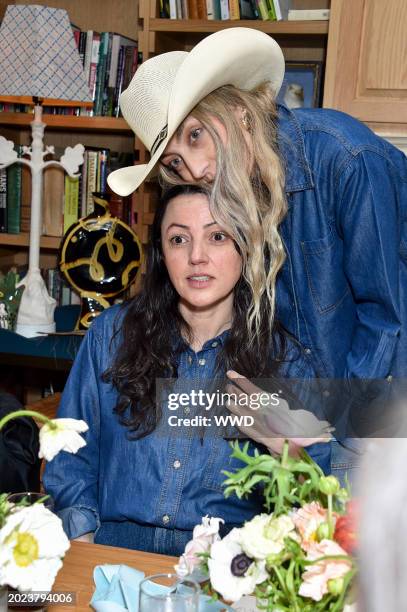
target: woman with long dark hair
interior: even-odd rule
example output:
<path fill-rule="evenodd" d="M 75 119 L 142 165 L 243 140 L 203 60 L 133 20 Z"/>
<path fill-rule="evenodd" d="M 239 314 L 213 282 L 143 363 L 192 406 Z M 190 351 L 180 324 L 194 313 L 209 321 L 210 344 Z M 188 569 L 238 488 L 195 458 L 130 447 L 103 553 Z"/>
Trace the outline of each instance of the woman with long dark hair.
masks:
<path fill-rule="evenodd" d="M 202 186 L 180 185 L 165 194 L 156 214 L 147 260 L 146 275 L 142 292 L 123 306 L 112 307 L 97 318 L 84 340 L 65 388 L 58 416 L 80 418 L 88 422 L 87 445 L 75 455 L 62 453 L 46 468 L 45 483 L 70 539 L 94 533 L 94 542 L 180 555 L 194 527 L 206 515 L 223 517 L 226 531 L 261 511 L 261 499 L 255 495 L 249 499 L 224 498 L 222 491 L 223 470 L 238 467 L 240 461 L 230 458 L 229 431 L 219 431 L 211 417 L 213 403 L 196 402 L 192 391 L 208 389 L 207 384 L 233 370 L 244 377 L 273 377 L 312 378 L 313 371 L 300 347 L 292 343 L 271 320 L 266 299 L 254 332 L 246 316 L 253 298 L 244 272 L 251 253 L 242 253 L 233 230 L 218 223 L 209 211 L 209 194 Z M 309 446 L 310 453 L 328 472 L 330 463 L 330 444 L 312 444 L 316 440 L 302 439 L 295 444 Z M 270 436 L 269 450 L 276 451 L 279 443 Z M 160 378 L 167 384 L 159 388 Z"/>

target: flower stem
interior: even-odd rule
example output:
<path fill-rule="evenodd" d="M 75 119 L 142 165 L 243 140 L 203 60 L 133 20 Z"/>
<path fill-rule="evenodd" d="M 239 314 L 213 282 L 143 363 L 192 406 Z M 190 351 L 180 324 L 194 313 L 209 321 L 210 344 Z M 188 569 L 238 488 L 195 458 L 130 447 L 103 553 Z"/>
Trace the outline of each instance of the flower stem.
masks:
<path fill-rule="evenodd" d="M 289 442 L 286 440 L 285 440 L 283 448 L 282 453 L 281 463 L 284 468 L 286 466 L 289 450 Z"/>
<path fill-rule="evenodd" d="M 5 424 L 12 420 L 16 418 L 27 416 L 28 417 L 33 417 L 42 422 L 49 425 L 51 429 L 56 427 L 51 419 L 40 413 L 36 411 L 21 409 L 23 410 L 18 410 L 10 413 L 3 417 L 0 421 L 0 431 L 4 426 Z"/>
<path fill-rule="evenodd" d="M 332 539 L 334 530 L 333 527 L 333 519 L 332 494 L 328 494 L 327 497 L 328 507 L 327 518 L 328 516 L 328 521 L 329 539 Z"/>

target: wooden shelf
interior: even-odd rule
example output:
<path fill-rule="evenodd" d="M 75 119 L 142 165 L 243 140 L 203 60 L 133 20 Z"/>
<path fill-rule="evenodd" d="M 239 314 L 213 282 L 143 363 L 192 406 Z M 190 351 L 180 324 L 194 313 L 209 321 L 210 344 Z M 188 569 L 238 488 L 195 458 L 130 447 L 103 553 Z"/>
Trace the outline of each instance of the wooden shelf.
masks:
<path fill-rule="evenodd" d="M 214 20 L 193 20 L 191 19 L 179 20 L 156 18 L 149 21 L 149 27 L 150 31 L 159 32 L 173 32 L 184 33 L 195 32 L 210 33 L 215 32 L 221 29 L 232 27 L 247 27 L 254 28 L 267 33 L 278 35 L 328 35 L 329 21 L 278 21 L 274 22 L 255 20 L 224 21 Z"/>
<path fill-rule="evenodd" d="M 93 117 L 43 114 L 43 122 L 50 128 L 54 128 L 101 132 L 105 131 L 114 132 L 123 132 L 132 133 L 130 128 L 123 118 L 97 116 Z M 0 125 L 19 126 L 29 125 L 33 119 L 33 115 L 29 113 L 0 112 Z"/>
<path fill-rule="evenodd" d="M 29 247 L 29 233 L 24 233 L 16 234 L 0 233 L 0 246 L 23 247 Z M 41 236 L 40 247 L 43 249 L 57 250 L 59 249 L 62 237 L 46 236 Z"/>

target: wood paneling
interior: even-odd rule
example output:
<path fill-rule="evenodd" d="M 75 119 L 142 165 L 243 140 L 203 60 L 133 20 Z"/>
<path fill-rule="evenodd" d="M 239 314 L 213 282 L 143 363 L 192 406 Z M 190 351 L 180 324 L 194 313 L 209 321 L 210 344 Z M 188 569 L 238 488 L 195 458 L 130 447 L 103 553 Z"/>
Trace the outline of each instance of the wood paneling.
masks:
<path fill-rule="evenodd" d="M 324 96 L 324 106 L 342 110 L 366 122 L 407 124 L 407 2 L 403 0 L 351 0 L 332 0 Z"/>

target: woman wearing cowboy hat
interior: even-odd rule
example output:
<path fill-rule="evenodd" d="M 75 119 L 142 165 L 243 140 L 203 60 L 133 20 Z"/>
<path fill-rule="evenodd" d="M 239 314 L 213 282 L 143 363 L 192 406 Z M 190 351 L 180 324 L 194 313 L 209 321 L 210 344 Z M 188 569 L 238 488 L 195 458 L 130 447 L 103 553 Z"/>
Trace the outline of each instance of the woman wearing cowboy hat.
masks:
<path fill-rule="evenodd" d="M 359 444 L 349 436 L 376 430 L 368 408 L 373 393 L 386 398 L 396 378 L 406 376 L 407 366 L 406 310 L 407 306 L 407 161 L 402 153 L 354 119 L 342 113 L 325 109 L 300 109 L 291 111 L 274 103 L 284 77 L 284 59 L 280 48 L 269 35 L 247 28 L 229 28 L 203 39 L 191 52 L 169 52 L 147 60 L 139 69 L 119 102 L 125 119 L 151 153 L 151 162 L 115 171 L 107 178 L 112 189 L 123 196 L 130 193 L 157 170 L 166 183 L 191 181 L 212 184 L 211 211 L 216 221 L 230 223 L 252 256 L 246 273 L 253 297 L 248 319 L 255 327 L 264 294 L 268 298 L 271 317 L 277 316 L 287 330 L 301 342 L 320 378 L 339 381 L 326 391 L 327 402 L 336 413 L 337 436 L 345 443 L 334 448 L 333 466 L 342 469 L 352 465 Z M 371 379 L 375 379 L 375 390 L 369 388 Z M 356 392 L 352 388 L 353 381 L 358 381 Z"/>

